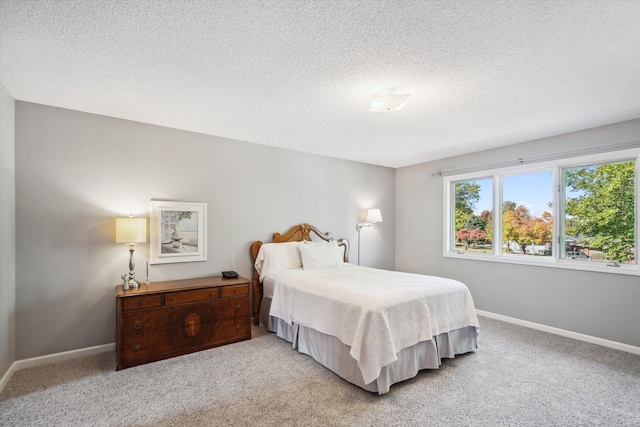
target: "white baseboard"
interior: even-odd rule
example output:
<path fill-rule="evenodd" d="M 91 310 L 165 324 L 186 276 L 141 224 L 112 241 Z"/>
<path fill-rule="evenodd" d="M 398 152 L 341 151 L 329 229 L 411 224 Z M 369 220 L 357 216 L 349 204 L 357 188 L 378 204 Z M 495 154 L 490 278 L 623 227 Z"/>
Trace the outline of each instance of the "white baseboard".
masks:
<path fill-rule="evenodd" d="M 115 343 L 109 343 L 111 344 L 106 344 L 79 349 L 63 352 L 21 360 L 15 362 L 16 367 L 15 370 L 18 370 L 43 365 L 49 364 L 71 359 L 99 354 L 112 351 L 115 351 Z"/>
<path fill-rule="evenodd" d="M 0 391 L 1 393 L 4 389 L 4 388 L 13 374 L 13 373 L 16 369 L 15 367 L 16 363 L 15 362 L 11 364 L 9 368 L 5 373 L 0 380 Z"/>
<path fill-rule="evenodd" d="M 570 338 L 599 345 L 631 353 L 640 355 L 640 347 L 630 345 L 600 338 L 561 329 L 523 320 L 480 310 L 475 310 L 478 315 L 530 328 Z"/>
<path fill-rule="evenodd" d="M 82 357 L 94 355 L 107 352 L 115 351 L 115 343 L 110 343 L 108 344 L 100 345 L 42 356 L 15 361 L 10 367 L 0 380 L 0 392 L 2 391 L 10 379 L 14 372 L 22 369 L 34 367 Z"/>

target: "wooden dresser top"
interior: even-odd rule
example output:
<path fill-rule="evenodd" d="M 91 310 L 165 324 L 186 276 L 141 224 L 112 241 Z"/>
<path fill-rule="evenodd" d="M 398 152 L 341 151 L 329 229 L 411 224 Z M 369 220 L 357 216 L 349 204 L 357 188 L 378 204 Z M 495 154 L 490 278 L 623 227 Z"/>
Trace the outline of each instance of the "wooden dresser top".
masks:
<path fill-rule="evenodd" d="M 152 282 L 148 285 L 141 283 L 138 289 L 123 290 L 122 284 L 116 287 L 117 297 L 122 298 L 133 296 L 147 295 L 167 292 L 203 288 L 215 286 L 225 286 L 232 285 L 251 284 L 250 280 L 240 276 L 238 278 L 228 279 L 221 276 L 212 276 L 208 277 L 158 282 Z"/>

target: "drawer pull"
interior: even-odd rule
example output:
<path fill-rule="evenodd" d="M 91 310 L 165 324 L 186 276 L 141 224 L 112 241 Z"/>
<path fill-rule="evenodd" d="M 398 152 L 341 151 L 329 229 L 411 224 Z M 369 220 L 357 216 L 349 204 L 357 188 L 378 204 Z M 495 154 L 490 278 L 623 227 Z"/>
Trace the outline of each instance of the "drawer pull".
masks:
<path fill-rule="evenodd" d="M 139 321 L 135 321 L 134 326 L 135 329 L 137 330 L 141 329 L 141 321 L 137 320 Z"/>
<path fill-rule="evenodd" d="M 139 353 L 141 349 L 141 346 L 138 344 L 134 346 L 134 351 L 135 353 Z"/>
<path fill-rule="evenodd" d="M 216 293 L 212 292 L 211 291 L 210 296 L 214 297 L 212 296 L 215 296 L 215 294 Z"/>
<path fill-rule="evenodd" d="M 237 305 L 236 308 L 236 312 L 239 312 L 241 309 L 241 305 Z"/>
<path fill-rule="evenodd" d="M 235 325 L 236 331 L 239 331 L 241 327 L 240 325 Z"/>
<path fill-rule="evenodd" d="M 146 300 L 145 302 L 144 300 L 140 302 L 141 305 L 145 305 L 146 304 Z"/>
<path fill-rule="evenodd" d="M 176 298 L 175 297 L 171 297 L 171 302 L 174 302 Z"/>

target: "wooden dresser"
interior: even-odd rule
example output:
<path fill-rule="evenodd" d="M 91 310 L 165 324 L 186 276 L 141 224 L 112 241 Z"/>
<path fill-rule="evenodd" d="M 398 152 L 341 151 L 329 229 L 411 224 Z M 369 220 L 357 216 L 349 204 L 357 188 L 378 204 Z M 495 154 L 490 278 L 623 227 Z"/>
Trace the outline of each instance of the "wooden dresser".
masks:
<path fill-rule="evenodd" d="M 121 285 L 116 288 L 117 326 L 116 335 L 117 370 L 235 342 L 251 339 L 249 286 L 251 281 L 242 277 L 227 279 L 220 276 L 210 277 L 143 284 L 137 289 L 123 290 Z"/>

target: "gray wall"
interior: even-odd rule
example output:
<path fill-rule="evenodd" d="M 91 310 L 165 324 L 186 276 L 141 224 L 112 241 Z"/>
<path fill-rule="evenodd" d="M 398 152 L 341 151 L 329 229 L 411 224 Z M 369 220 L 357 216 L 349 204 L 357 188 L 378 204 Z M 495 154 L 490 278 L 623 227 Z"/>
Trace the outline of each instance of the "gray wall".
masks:
<path fill-rule="evenodd" d="M 2 84 L 0 84 L 0 221 L 0 378 L 4 375 L 15 360 L 15 318 L 16 296 L 16 237 L 15 160 L 15 101 Z"/>
<path fill-rule="evenodd" d="M 640 301 L 640 277 L 511 264 L 443 258 L 443 178 L 430 176 L 431 172 L 461 169 L 517 159 L 562 153 L 585 148 L 619 144 L 640 140 L 640 119 L 632 121 L 471 154 L 398 169 L 396 175 L 396 269 L 402 271 L 439 275 L 458 279 L 468 285 L 478 309 L 640 347 L 640 311 L 637 306 Z"/>
<path fill-rule="evenodd" d="M 149 217 L 149 202 L 151 198 L 208 203 L 208 260 L 203 262 L 159 265 L 149 268 L 152 281 L 213 275 L 230 268 L 232 252 L 237 272 L 251 278 L 250 244 L 256 240 L 270 241 L 272 233 L 287 231 L 290 226 L 306 222 L 352 241 L 352 258 L 355 262 L 357 235 L 355 225 L 362 210 L 373 207 L 381 208 L 384 221 L 377 229 L 362 231 L 362 265 L 393 269 L 395 260 L 395 169 L 335 159 L 29 103 L 16 102 L 16 212 L 17 216 L 16 311 L 16 358 L 21 359 L 108 343 L 115 342 L 115 286 L 128 268 L 128 246 L 115 243 L 115 217 L 128 215 Z M 135 253 L 138 278 L 144 278 L 145 265 L 149 254 L 148 245 L 139 245 Z"/>
<path fill-rule="evenodd" d="M 15 101 L 2 84 L 0 84 L 0 236 L 0 378 L 4 375 L 15 360 L 15 262 L 16 258 L 15 221 L 15 119 Z"/>

